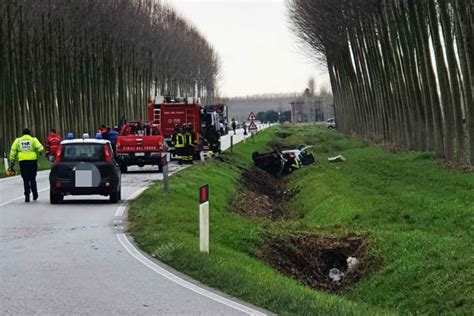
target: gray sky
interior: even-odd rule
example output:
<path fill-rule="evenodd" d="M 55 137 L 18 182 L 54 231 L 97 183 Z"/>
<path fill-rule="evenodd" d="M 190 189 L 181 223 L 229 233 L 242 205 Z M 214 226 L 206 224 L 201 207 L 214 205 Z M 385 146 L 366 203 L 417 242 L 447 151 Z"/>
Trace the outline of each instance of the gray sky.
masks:
<path fill-rule="evenodd" d="M 230 97 L 269 93 L 302 92 L 310 76 L 315 76 L 317 89 L 323 85 L 329 88 L 329 81 L 326 69 L 314 63 L 301 52 L 297 40 L 290 30 L 285 2 L 284 0 L 165 0 L 169 3 L 204 35 L 219 54 L 222 64 L 222 76 L 219 86 L 221 95 Z"/>

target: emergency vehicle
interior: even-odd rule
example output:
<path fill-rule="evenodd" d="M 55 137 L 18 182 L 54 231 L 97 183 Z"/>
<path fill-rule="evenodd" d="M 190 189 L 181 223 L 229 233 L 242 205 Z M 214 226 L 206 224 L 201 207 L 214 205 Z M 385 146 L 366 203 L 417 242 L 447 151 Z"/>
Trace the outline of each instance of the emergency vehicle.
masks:
<path fill-rule="evenodd" d="M 142 167 L 145 165 L 154 165 L 158 167 L 158 172 L 162 172 L 162 165 L 161 158 L 167 155 L 168 149 L 165 143 L 163 135 L 159 125 L 144 121 L 131 121 L 126 123 L 121 129 L 116 142 L 116 154 L 117 160 L 120 166 L 121 172 L 127 172 L 128 166 L 135 165 Z"/>
<path fill-rule="evenodd" d="M 219 129 L 219 117 L 218 113 L 214 111 L 210 112 L 206 111 L 206 108 L 201 106 L 199 98 L 185 97 L 160 96 L 151 100 L 148 106 L 148 115 L 149 121 L 160 126 L 169 149 L 170 153 L 174 154 L 174 150 L 171 140 L 176 127 L 185 127 L 191 124 L 195 138 L 194 157 L 198 156 L 200 151 L 207 151 L 211 150 L 215 152 L 220 152 Z"/>
<path fill-rule="evenodd" d="M 214 112 L 217 116 L 218 122 L 218 128 L 220 135 L 224 135 L 228 134 L 229 130 L 228 121 L 228 109 L 227 105 L 223 104 L 216 104 L 212 105 L 209 105 L 205 106 L 205 109 L 208 114 L 214 114 Z"/>

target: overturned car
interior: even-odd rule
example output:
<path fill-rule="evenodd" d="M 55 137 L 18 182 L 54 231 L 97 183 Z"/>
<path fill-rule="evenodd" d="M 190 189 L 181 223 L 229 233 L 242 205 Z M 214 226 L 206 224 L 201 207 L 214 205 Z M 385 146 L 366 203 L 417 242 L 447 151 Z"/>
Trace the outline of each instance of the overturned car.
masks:
<path fill-rule="evenodd" d="M 255 151 L 252 156 L 255 166 L 263 170 L 276 177 L 279 177 L 284 174 L 288 174 L 295 170 L 300 168 L 304 165 L 308 165 L 315 162 L 315 158 L 313 154 L 310 150 L 313 146 L 301 146 L 296 149 L 283 151 L 277 150 L 267 153 L 261 154 Z"/>

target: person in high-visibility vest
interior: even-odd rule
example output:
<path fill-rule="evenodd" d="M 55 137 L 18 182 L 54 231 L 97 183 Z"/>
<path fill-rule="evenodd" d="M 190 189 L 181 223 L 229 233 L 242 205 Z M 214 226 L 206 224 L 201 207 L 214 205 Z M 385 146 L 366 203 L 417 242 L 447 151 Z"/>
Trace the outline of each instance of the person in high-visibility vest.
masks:
<path fill-rule="evenodd" d="M 175 150 L 175 154 L 178 160 L 178 163 L 181 164 L 183 163 L 183 158 L 185 147 L 185 134 L 184 136 L 182 127 L 179 127 L 174 135 L 174 141 L 173 139 Z"/>
<path fill-rule="evenodd" d="M 184 159 L 187 163 L 191 164 L 193 163 L 194 145 L 195 147 L 194 141 L 195 143 L 195 134 L 193 131 L 193 127 L 191 123 L 189 123 L 186 127 L 186 131 L 184 135 L 185 139 L 185 152 Z"/>
<path fill-rule="evenodd" d="M 38 156 L 45 150 L 37 138 L 33 137 L 29 129 L 25 128 L 23 131 L 22 136 L 16 139 L 15 140 L 12 145 L 9 157 L 10 161 L 10 168 L 13 168 L 15 160 L 18 158 L 22 180 L 23 178 L 24 188 L 25 202 L 30 202 L 30 192 L 33 192 L 33 200 L 38 200 L 38 193 L 36 180 L 37 168 L 37 162 Z"/>

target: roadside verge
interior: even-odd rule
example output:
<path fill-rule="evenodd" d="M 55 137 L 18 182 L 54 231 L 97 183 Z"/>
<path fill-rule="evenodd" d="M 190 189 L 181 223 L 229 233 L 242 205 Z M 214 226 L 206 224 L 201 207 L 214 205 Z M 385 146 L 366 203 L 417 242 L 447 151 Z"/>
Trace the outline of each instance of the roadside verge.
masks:
<path fill-rule="evenodd" d="M 375 314 L 374 310 L 363 304 L 350 302 L 340 297 L 312 290 L 281 274 L 256 257 L 256 251 L 262 246 L 263 240 L 262 236 L 268 223 L 265 219 L 243 217 L 228 210 L 228 204 L 236 193 L 242 171 L 249 168 L 252 164 L 251 155 L 253 151 L 267 151 L 266 145 L 274 136 L 276 129 L 269 129 L 257 135 L 255 144 L 250 141 L 236 145 L 233 153 L 227 152 L 221 155 L 219 159 L 184 170 L 170 178 L 171 192 L 167 195 L 163 194 L 161 184 L 157 184 L 146 191 L 136 200 L 131 203 L 129 212 L 130 230 L 138 246 L 152 256 L 197 280 L 212 287 L 250 303 L 280 314 L 300 313 L 315 314 Z M 209 184 L 210 192 L 210 254 L 206 255 L 199 252 L 198 201 L 197 189 L 204 184 Z"/>

